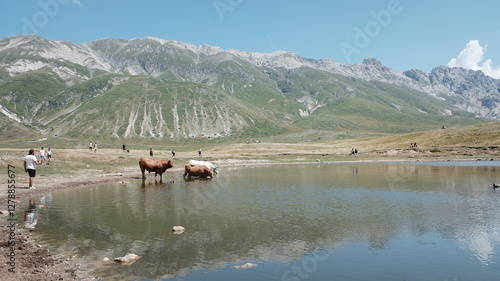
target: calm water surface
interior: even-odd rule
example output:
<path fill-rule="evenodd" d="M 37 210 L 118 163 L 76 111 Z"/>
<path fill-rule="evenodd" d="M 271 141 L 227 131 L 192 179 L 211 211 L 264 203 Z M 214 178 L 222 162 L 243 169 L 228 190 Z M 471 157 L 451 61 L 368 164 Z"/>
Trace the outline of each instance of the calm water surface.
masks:
<path fill-rule="evenodd" d="M 38 199 L 46 207 L 37 209 L 39 220 L 34 233 L 41 237 L 42 243 L 58 252 L 80 256 L 93 268 L 92 274 L 110 280 L 414 280 L 498 280 L 500 276 L 500 190 L 494 191 L 491 183 L 500 181 L 500 162 L 471 163 L 386 164 L 283 166 L 223 169 L 216 179 L 184 181 L 179 174 L 166 173 L 162 185 L 150 179 L 122 184 L 102 185 L 54 192 Z M 127 253 L 139 254 L 141 259 L 129 266 L 102 261 L 105 256 L 112 259 Z M 183 225 L 187 231 L 180 235 L 172 234 L 173 225 Z M 232 266 L 248 263 L 258 264 L 255 268 L 236 269 Z"/>

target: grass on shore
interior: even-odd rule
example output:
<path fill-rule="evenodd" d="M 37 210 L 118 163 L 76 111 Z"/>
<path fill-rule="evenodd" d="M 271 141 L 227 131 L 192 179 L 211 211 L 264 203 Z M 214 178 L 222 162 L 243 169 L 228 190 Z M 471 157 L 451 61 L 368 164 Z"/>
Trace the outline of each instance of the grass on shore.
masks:
<path fill-rule="evenodd" d="M 255 141 L 227 144 L 219 144 L 203 148 L 203 159 L 221 164 L 266 162 L 267 163 L 333 161 L 373 160 L 396 160 L 412 158 L 425 160 L 456 159 L 498 158 L 500 143 L 500 122 L 472 126 L 443 129 L 399 135 L 355 139 L 333 140 L 319 142 L 283 143 Z M 75 148 L 71 148 L 61 145 L 62 149 L 57 149 L 57 143 L 48 141 L 18 143 L 14 148 L 5 147 L 0 149 L 0 164 L 5 165 L 13 165 L 23 170 L 23 159 L 29 148 L 33 148 L 37 151 L 40 146 L 48 147 L 52 145 L 53 157 L 50 165 L 42 165 L 40 172 L 47 174 L 76 174 L 82 171 L 96 171 L 113 173 L 138 170 L 138 161 L 140 157 L 149 157 L 149 149 L 147 144 L 143 144 L 140 149 L 132 150 L 128 153 L 121 151 L 121 143 L 114 144 L 112 148 L 100 149 L 96 152 L 92 152 L 80 144 Z M 177 156 L 173 161 L 176 168 L 182 168 L 189 159 L 198 159 L 197 146 L 187 144 L 176 148 Z M 155 154 L 154 159 L 171 159 L 170 149 L 157 144 L 152 144 Z M 348 156 L 352 148 L 356 148 L 361 152 L 354 156 Z M 409 143 L 418 143 L 418 148 L 410 149 Z"/>

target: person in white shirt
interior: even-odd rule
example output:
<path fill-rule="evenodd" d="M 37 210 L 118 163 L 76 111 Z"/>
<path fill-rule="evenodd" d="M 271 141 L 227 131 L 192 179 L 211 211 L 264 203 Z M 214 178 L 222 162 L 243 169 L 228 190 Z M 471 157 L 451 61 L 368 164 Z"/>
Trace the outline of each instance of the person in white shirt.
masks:
<path fill-rule="evenodd" d="M 44 147 L 41 147 L 40 152 L 39 150 L 41 161 L 40 159 L 40 163 L 42 163 L 43 165 L 43 163 L 46 159 Z"/>
<path fill-rule="evenodd" d="M 34 179 L 36 175 L 36 165 L 40 163 L 34 154 L 34 149 L 30 149 L 28 154 L 24 159 L 24 166 L 25 172 L 27 172 L 29 176 L 29 189 L 33 189 L 35 188 L 33 185 Z"/>

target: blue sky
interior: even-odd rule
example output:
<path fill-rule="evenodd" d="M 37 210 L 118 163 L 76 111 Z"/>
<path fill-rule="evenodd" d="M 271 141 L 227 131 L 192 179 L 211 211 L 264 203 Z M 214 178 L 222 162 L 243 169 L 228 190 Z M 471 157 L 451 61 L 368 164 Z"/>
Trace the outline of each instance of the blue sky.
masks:
<path fill-rule="evenodd" d="M 454 66 L 467 66 L 471 68 L 497 70 L 500 65 L 500 1 L 492 0 L 433 0 L 277 0 L 149 0 L 143 1 L 63 0 L 13 1 L 3 0 L 0 15 L 0 37 L 4 38 L 16 35 L 35 33 L 45 38 L 80 43 L 108 37 L 127 39 L 150 36 L 202 45 L 212 45 L 227 49 L 237 49 L 252 52 L 272 52 L 278 50 L 290 51 L 306 58 L 322 59 L 327 58 L 349 63 L 358 63 L 367 57 L 377 58 L 385 65 L 397 71 L 419 68 L 429 73 L 435 66 L 446 65 L 455 58 Z"/>

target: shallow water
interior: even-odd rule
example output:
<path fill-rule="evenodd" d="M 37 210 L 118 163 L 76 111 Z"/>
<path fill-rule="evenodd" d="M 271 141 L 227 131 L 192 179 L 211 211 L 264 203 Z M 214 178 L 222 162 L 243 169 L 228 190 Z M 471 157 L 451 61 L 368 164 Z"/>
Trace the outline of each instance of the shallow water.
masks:
<path fill-rule="evenodd" d="M 37 200 L 46 207 L 36 209 L 39 219 L 34 233 L 40 236 L 42 243 L 59 252 L 80 256 L 93 268 L 92 274 L 111 280 L 170 280 L 363 280 L 496 280 L 500 274 L 500 190 L 493 190 L 492 182 L 500 182 L 500 162 L 468 162 L 443 164 L 385 164 L 281 166 L 225 169 L 213 180 L 183 180 L 180 174 L 165 173 L 165 183 L 156 183 L 150 178 L 125 184 L 102 185 L 54 192 Z M 112 259 L 127 253 L 139 254 L 141 258 L 131 266 L 102 261 L 105 256 Z M 183 225 L 187 231 L 176 236 L 170 229 L 175 225 Z M 235 269 L 231 267 L 248 263 L 258 264 L 255 268 Z"/>

